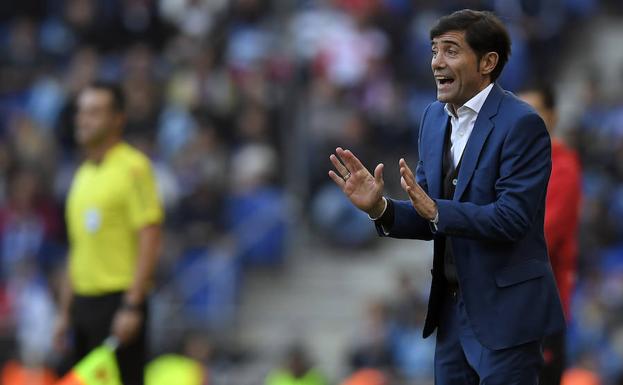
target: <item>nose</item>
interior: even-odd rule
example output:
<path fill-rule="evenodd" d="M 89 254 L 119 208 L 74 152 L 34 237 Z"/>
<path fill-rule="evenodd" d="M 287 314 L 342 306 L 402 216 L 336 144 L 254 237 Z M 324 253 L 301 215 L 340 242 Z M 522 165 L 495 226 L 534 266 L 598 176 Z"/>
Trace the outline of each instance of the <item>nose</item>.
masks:
<path fill-rule="evenodd" d="M 445 63 L 443 59 L 443 55 L 439 54 L 436 54 L 438 55 L 432 57 L 431 60 L 431 68 L 432 68 L 434 72 L 436 69 L 440 69 L 445 67 Z"/>

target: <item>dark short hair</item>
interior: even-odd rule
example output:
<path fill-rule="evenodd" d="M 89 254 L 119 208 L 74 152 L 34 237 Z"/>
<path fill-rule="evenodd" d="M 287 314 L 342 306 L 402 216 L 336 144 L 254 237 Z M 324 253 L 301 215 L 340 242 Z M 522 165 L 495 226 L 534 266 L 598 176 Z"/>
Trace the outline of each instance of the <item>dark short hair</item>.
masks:
<path fill-rule="evenodd" d="M 543 105 L 546 109 L 553 110 L 555 109 L 557 104 L 556 95 L 553 89 L 550 84 L 544 83 L 537 83 L 520 89 L 519 93 L 533 92 L 539 95 L 542 99 Z"/>
<path fill-rule="evenodd" d="M 111 96 L 111 107 L 117 112 L 125 112 L 126 104 L 126 100 L 125 95 L 119 84 L 107 81 L 96 81 L 88 85 L 87 89 L 91 89 L 104 91 L 108 92 Z"/>
<path fill-rule="evenodd" d="M 493 12 L 464 9 L 442 17 L 437 22 L 430 31 L 430 36 L 431 40 L 445 33 L 452 31 L 465 31 L 465 38 L 471 49 L 475 51 L 479 61 L 487 52 L 496 52 L 499 58 L 496 66 L 491 75 L 492 82 L 498 78 L 509 58 L 511 51 L 511 42 L 509 34 L 506 28 L 500 19 Z"/>

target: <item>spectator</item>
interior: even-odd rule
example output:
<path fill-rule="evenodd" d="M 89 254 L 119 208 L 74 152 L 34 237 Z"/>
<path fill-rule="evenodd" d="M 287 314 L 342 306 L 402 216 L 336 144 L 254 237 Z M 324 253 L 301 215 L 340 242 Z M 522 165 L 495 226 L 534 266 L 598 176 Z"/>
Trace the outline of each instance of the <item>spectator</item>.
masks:
<path fill-rule="evenodd" d="M 226 201 L 225 220 L 229 231 L 236 241 L 240 261 L 245 265 L 254 266 L 278 266 L 284 262 L 287 233 L 288 212 L 287 203 L 283 191 L 273 183 L 276 178 L 277 160 L 275 152 L 268 146 L 255 144 L 242 147 L 234 156 L 232 163 L 233 184 L 231 194 Z"/>
<path fill-rule="evenodd" d="M 285 364 L 283 368 L 272 370 L 268 375 L 265 381 L 265 385 L 326 385 L 327 383 L 324 377 L 318 369 L 313 368 L 303 347 L 299 346 L 293 346 L 288 350 Z"/>
<path fill-rule="evenodd" d="M 354 342 L 349 354 L 350 367 L 355 370 L 363 368 L 392 369 L 395 361 L 391 347 L 391 322 L 386 304 L 379 301 L 377 302 L 371 302 L 368 306 L 366 316 L 360 329 L 354 338 Z"/>
<path fill-rule="evenodd" d="M 0 208 L 0 235 L 2 242 L 2 255 L 1 274 L 4 281 L 16 276 L 20 266 L 34 264 L 35 272 L 42 272 L 51 268 L 54 260 L 53 250 L 55 244 L 59 243 L 61 219 L 53 203 L 44 193 L 42 188 L 43 180 L 39 173 L 31 168 L 25 166 L 12 172 L 10 180 L 10 191 L 8 199 L 4 206 Z"/>
<path fill-rule="evenodd" d="M 570 305 L 571 295 L 576 280 L 578 247 L 577 242 L 577 233 L 580 214 L 581 176 L 578 155 L 554 135 L 557 122 L 555 94 L 549 87 L 544 86 L 525 90 L 518 96 L 534 108 L 543 119 L 549 132 L 552 136 L 552 169 L 548 186 L 546 201 L 545 228 L 545 233 L 550 261 L 552 265 L 567 320 L 570 316 Z M 545 365 L 539 382 L 546 385 L 559 385 L 565 365 L 565 352 L 566 348 L 564 332 L 547 338 L 543 346 Z"/>

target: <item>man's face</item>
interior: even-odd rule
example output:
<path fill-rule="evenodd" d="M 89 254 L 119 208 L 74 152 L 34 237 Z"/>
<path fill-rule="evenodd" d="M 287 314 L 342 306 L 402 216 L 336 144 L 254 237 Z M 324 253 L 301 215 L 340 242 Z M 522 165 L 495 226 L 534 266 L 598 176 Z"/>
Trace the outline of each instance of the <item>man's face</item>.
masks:
<path fill-rule="evenodd" d="M 432 39 L 432 55 L 431 66 L 437 87 L 437 97 L 439 101 L 452 104 L 456 107 L 461 106 L 475 95 L 489 83 L 489 76 L 484 76 L 480 73 L 478 57 L 465 40 L 465 31 L 450 31 Z"/>
<path fill-rule="evenodd" d="M 555 112 L 550 109 L 546 107 L 543 97 L 540 92 L 534 91 L 526 91 L 518 94 L 518 97 L 533 107 L 541 118 L 542 118 L 550 134 L 554 128 L 556 124 L 556 116 Z"/>
<path fill-rule="evenodd" d="M 113 130 L 119 129 L 123 115 L 114 109 L 112 103 L 112 96 L 107 90 L 93 89 L 86 89 L 80 93 L 77 102 L 76 127 L 75 138 L 79 145 L 85 147 L 91 147 L 96 146 L 104 142 Z"/>

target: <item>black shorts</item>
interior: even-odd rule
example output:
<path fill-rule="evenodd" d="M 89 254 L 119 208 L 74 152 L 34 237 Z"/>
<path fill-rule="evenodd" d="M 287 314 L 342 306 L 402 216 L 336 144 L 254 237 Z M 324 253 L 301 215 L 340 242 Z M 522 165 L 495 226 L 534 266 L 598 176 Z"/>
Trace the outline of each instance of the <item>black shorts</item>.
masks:
<path fill-rule="evenodd" d="M 74 296 L 71 308 L 71 327 L 73 335 L 73 352 L 72 361 L 74 365 L 92 350 L 101 345 L 106 338 L 110 336 L 113 319 L 115 314 L 122 304 L 123 293 L 119 292 L 100 296 Z M 118 348 L 116 354 L 123 385 L 143 385 L 144 369 L 147 357 L 146 337 L 147 313 L 147 305 L 140 310 L 143 314 L 143 326 L 136 338 L 129 343 Z"/>

